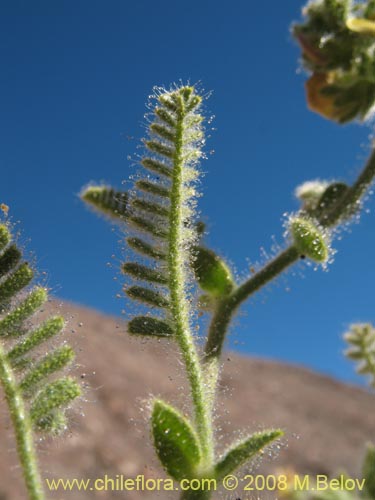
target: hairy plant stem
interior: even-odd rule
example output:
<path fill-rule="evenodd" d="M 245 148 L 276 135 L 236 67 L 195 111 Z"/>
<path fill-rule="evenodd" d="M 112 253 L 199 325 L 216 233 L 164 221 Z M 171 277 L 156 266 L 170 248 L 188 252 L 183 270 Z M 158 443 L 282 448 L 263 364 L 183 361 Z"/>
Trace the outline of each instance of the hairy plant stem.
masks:
<path fill-rule="evenodd" d="M 39 473 L 31 426 L 28 415 L 25 409 L 22 397 L 15 381 L 12 371 L 2 347 L 0 345 L 0 382 L 3 387 L 6 400 L 8 405 L 16 439 L 17 450 L 22 469 L 29 500 L 43 500 L 45 497 L 43 491 L 41 478 Z"/>
<path fill-rule="evenodd" d="M 204 383 L 202 369 L 189 324 L 189 307 L 186 297 L 186 275 L 185 264 L 181 249 L 184 247 L 183 222 L 183 174 L 182 170 L 184 166 L 183 151 L 184 118 L 185 113 L 183 100 L 180 96 L 181 109 L 176 126 L 175 154 L 173 161 L 173 169 L 171 193 L 170 218 L 169 249 L 168 259 L 170 276 L 170 284 L 171 308 L 175 323 L 177 341 L 179 345 L 186 368 L 187 374 L 190 384 L 195 413 L 196 430 L 199 438 L 205 467 L 209 470 L 213 464 L 213 434 L 210 413 L 206 403 L 206 389 Z"/>
<path fill-rule="evenodd" d="M 210 325 L 207 342 L 205 348 L 205 361 L 207 362 L 215 358 L 219 358 L 221 354 L 226 333 L 230 322 L 237 309 L 243 301 L 273 279 L 293 263 L 299 258 L 299 252 L 294 246 L 290 246 L 269 263 L 266 266 L 237 288 L 227 297 L 218 304 Z"/>
<path fill-rule="evenodd" d="M 359 204 L 362 197 L 374 180 L 375 174 L 375 148 L 374 148 L 364 168 L 349 190 L 339 199 L 329 212 L 323 216 L 322 220 L 320 221 L 323 226 L 330 227 L 339 222 L 341 217 L 345 214 L 347 210 Z"/>
<path fill-rule="evenodd" d="M 212 376 L 208 377 L 215 388 L 219 370 L 219 360 L 222 350 L 224 341 L 231 320 L 240 305 L 250 296 L 279 275 L 282 272 L 298 260 L 299 254 L 296 248 L 292 244 L 272 260 L 262 269 L 238 287 L 227 297 L 222 300 L 217 306 L 212 318 L 205 348 L 205 358 L 206 372 Z M 331 209 L 321 217 L 320 222 L 323 227 L 331 227 L 340 221 L 341 217 L 347 213 L 351 208 L 359 203 L 363 195 L 372 183 L 375 176 L 375 150 L 374 148 L 364 168 L 349 190 L 336 203 Z"/>

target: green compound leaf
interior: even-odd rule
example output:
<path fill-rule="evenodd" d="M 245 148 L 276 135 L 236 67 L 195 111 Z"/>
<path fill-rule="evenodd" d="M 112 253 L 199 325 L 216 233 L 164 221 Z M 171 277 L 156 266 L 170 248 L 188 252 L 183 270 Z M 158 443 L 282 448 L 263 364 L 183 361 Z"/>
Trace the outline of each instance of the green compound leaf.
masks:
<path fill-rule="evenodd" d="M 192 266 L 197 280 L 201 288 L 206 292 L 215 297 L 222 297 L 231 292 L 235 285 L 230 269 L 228 267 L 220 257 L 216 255 L 216 253 L 211 250 L 201 246 L 194 247 L 194 255 L 192 261 Z"/>
<path fill-rule="evenodd" d="M 201 459 L 201 455 L 199 445 L 195 433 L 187 419 L 176 410 L 159 399 L 154 402 L 151 420 L 153 440 L 156 451 L 163 466 L 170 476 L 177 480 L 181 480 L 185 478 L 193 478 Z"/>
<path fill-rule="evenodd" d="M 326 262 L 329 255 L 329 250 L 322 231 L 319 227 L 313 220 L 296 216 L 298 217 L 292 217 L 289 223 L 290 234 L 291 234 L 294 244 L 300 253 L 301 254 L 317 262 L 322 263 Z"/>
<path fill-rule="evenodd" d="M 256 456 L 265 447 L 277 439 L 283 436 L 283 431 L 277 429 L 256 433 L 245 440 L 238 443 L 236 445 L 226 452 L 222 459 L 218 462 L 215 468 L 215 477 L 219 480 L 233 472 L 239 467 Z"/>
<path fill-rule="evenodd" d="M 171 325 L 167 321 L 152 317 L 148 316 L 139 316 L 132 319 L 128 324 L 128 333 L 135 335 L 141 335 L 161 337 L 169 337 L 173 335 L 174 331 Z"/>
<path fill-rule="evenodd" d="M 29 284 L 33 276 L 33 272 L 27 263 L 21 262 L 22 256 L 16 245 L 11 244 L 11 235 L 8 228 L 4 225 L 0 225 L 0 273 L 3 277 L 0 288 L 0 302 L 7 305 L 0 313 L 0 339 L 4 346 L 0 346 L 0 361 L 5 370 L 14 371 L 14 388 L 7 388 L 9 380 L 0 380 L 5 388 L 9 389 L 9 393 L 25 399 L 25 406 L 35 406 L 38 400 L 38 422 L 42 420 L 42 408 L 46 408 L 47 396 L 51 395 L 51 403 L 54 408 L 57 396 L 61 400 L 62 390 L 70 384 L 71 390 L 68 399 L 73 396 L 73 382 L 62 378 L 57 380 L 44 388 L 44 397 L 42 391 L 36 396 L 36 400 L 32 403 L 31 398 L 42 384 L 46 385 L 50 376 L 63 369 L 73 361 L 74 357 L 73 349 L 68 344 L 51 350 L 47 344 L 43 357 L 38 349 L 60 333 L 64 329 L 65 321 L 61 316 L 50 317 L 43 322 L 31 327 L 29 320 L 48 299 L 47 291 L 42 287 L 35 286 L 26 294 L 25 289 Z M 57 429 L 57 421 L 62 422 L 64 417 L 63 410 L 59 417 L 46 410 L 44 415 L 52 428 Z M 48 386 L 54 388 L 54 392 L 47 391 Z M 6 349 L 9 339 L 11 345 Z M 37 428 L 43 429 L 38 423 Z"/>
<path fill-rule="evenodd" d="M 135 319 L 130 325 L 131 333 L 162 336 L 172 335 L 171 326 L 180 316 L 177 312 L 177 303 L 183 302 L 187 293 L 187 274 L 184 269 L 190 261 L 195 235 L 193 228 L 193 214 L 197 192 L 196 184 L 199 173 L 196 165 L 202 154 L 203 141 L 202 116 L 199 111 L 202 98 L 195 93 L 194 87 L 183 86 L 169 91 L 157 89 L 154 96 L 156 102 L 153 119 L 149 126 L 147 138 L 143 140 L 144 154 L 140 162 L 142 168 L 132 190 L 129 193 L 129 213 L 125 223 L 138 233 L 127 239 L 129 245 L 137 254 L 157 262 L 126 262 L 122 267 L 122 271 L 136 280 L 144 282 L 143 286 L 130 286 L 125 288 L 126 294 L 131 298 L 140 302 L 166 310 L 161 323 L 155 318 L 150 331 L 150 320 L 145 327 L 140 319 Z M 228 288 L 228 284 L 219 283 L 220 272 L 216 272 L 215 294 L 222 294 L 220 288 Z M 188 308 L 186 304 L 183 313 L 184 318 Z"/>
<path fill-rule="evenodd" d="M 60 317 L 53 317 L 39 324 L 38 320 L 31 322 L 32 317 L 48 299 L 45 288 L 35 286 L 29 290 L 26 290 L 33 277 L 33 272 L 27 263 L 22 262 L 22 255 L 16 244 L 10 244 L 12 238 L 7 225 L 0 224 L 0 364 L 0 381 L 14 431 L 18 454 L 22 467 L 29 499 L 45 498 L 42 492 L 42 481 L 39 475 L 35 455 L 33 430 L 57 433 L 68 427 L 64 412 L 68 404 L 80 394 L 80 388 L 76 382 L 62 378 L 48 385 L 48 378 L 71 363 L 74 357 L 73 351 L 67 344 L 52 351 L 48 340 L 58 335 L 64 326 L 64 319 Z M 45 387 L 37 394 L 38 388 Z"/>
<path fill-rule="evenodd" d="M 97 211 L 115 220 L 124 220 L 128 214 L 128 194 L 125 192 L 115 190 L 108 186 L 102 186 L 89 186 L 82 191 L 80 195 L 81 199 Z"/>
<path fill-rule="evenodd" d="M 372 445 L 368 445 L 364 461 L 362 467 L 362 476 L 365 480 L 364 487 L 364 491 L 370 498 L 375 499 L 375 447 Z"/>
<path fill-rule="evenodd" d="M 368 375 L 370 379 L 370 385 L 375 388 L 375 330 L 371 324 L 354 324 L 350 326 L 350 330 L 344 336 L 345 341 L 349 344 L 349 348 L 343 353 L 350 359 L 359 362 L 356 369 L 357 373 L 364 375 Z"/>

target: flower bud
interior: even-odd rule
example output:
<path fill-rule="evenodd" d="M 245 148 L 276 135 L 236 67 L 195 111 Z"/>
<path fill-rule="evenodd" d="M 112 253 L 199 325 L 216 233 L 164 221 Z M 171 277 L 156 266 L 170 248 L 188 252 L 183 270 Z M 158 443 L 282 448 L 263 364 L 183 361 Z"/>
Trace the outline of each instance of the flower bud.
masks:
<path fill-rule="evenodd" d="M 312 220 L 298 216 L 291 218 L 289 222 L 289 230 L 294 244 L 300 253 L 301 254 L 319 263 L 323 263 L 327 261 L 329 254 L 329 250 L 324 233 L 317 223 Z"/>

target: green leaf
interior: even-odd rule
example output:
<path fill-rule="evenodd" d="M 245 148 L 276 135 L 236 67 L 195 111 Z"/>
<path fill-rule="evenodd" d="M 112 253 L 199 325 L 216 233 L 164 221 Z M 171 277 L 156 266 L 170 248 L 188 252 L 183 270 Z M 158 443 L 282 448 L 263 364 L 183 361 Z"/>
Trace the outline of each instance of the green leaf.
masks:
<path fill-rule="evenodd" d="M 131 202 L 132 208 L 138 209 L 150 214 L 154 215 L 158 215 L 162 217 L 167 217 L 169 214 L 169 209 L 164 206 L 157 203 L 150 202 L 146 200 L 138 198 L 136 198 Z"/>
<path fill-rule="evenodd" d="M 136 237 L 131 237 L 126 240 L 129 246 L 134 250 L 148 257 L 160 260 L 166 260 L 167 256 L 163 251 L 153 246 L 141 239 Z"/>
<path fill-rule="evenodd" d="M 222 297 L 230 293 L 235 285 L 230 269 L 228 267 L 220 257 L 216 255 L 213 251 L 201 246 L 197 246 L 194 250 L 194 255 L 192 261 L 192 265 L 197 281 L 202 289 L 215 297 Z"/>
<path fill-rule="evenodd" d="M 176 119 L 172 114 L 162 107 L 156 107 L 155 110 L 155 114 L 161 121 L 174 128 L 176 125 Z"/>
<path fill-rule="evenodd" d="M 160 293 L 150 289 L 142 287 L 136 286 L 132 286 L 126 290 L 127 295 L 131 298 L 135 300 L 139 300 L 141 302 L 157 307 L 164 308 L 169 306 L 169 301 L 165 296 Z"/>
<path fill-rule="evenodd" d="M 135 228 L 141 231 L 145 232 L 162 239 L 167 239 L 168 234 L 164 227 L 161 227 L 148 219 L 148 218 L 132 215 L 127 219 Z"/>
<path fill-rule="evenodd" d="M 145 141 L 145 143 L 147 147 L 150 151 L 154 152 L 162 156 L 166 156 L 168 158 L 173 158 L 175 154 L 175 150 L 174 147 L 171 147 L 163 143 L 156 140 L 148 140 L 150 141 Z"/>
<path fill-rule="evenodd" d="M 20 260 L 22 255 L 16 245 L 10 245 L 4 252 L 0 257 L 0 277 L 4 276 L 12 269 L 17 265 Z"/>
<path fill-rule="evenodd" d="M 178 111 L 178 106 L 175 101 L 173 101 L 171 96 L 167 94 L 163 94 L 159 96 L 159 102 L 170 111 L 174 112 Z"/>
<path fill-rule="evenodd" d="M 71 362 L 74 358 L 75 354 L 72 348 L 68 344 L 61 347 L 44 356 L 25 376 L 19 385 L 20 388 L 26 396 L 30 396 L 43 379 L 45 379 L 50 375 L 60 370 Z"/>
<path fill-rule="evenodd" d="M 150 127 L 150 130 L 161 137 L 169 141 L 174 142 L 176 139 L 176 135 L 174 130 L 172 130 L 168 127 L 159 123 L 152 123 Z"/>
<path fill-rule="evenodd" d="M 362 467 L 362 476 L 365 480 L 364 489 L 365 493 L 367 493 L 370 498 L 375 499 L 375 446 L 371 445 L 368 445 L 367 450 L 364 461 Z"/>
<path fill-rule="evenodd" d="M 236 444 L 236 445 L 226 452 L 222 459 L 218 462 L 215 468 L 215 475 L 217 479 L 221 479 L 227 475 L 235 471 L 239 467 L 251 459 L 256 455 L 261 452 L 264 447 L 268 445 L 273 441 L 283 436 L 283 431 L 277 429 L 256 433 L 248 438 Z"/>
<path fill-rule="evenodd" d="M 159 399 L 154 402 L 151 420 L 154 443 L 155 448 L 162 465 L 171 477 L 177 480 L 181 480 L 185 478 L 193 478 L 201 459 L 201 455 L 199 445 L 195 433 L 187 419 L 176 410 Z"/>
<path fill-rule="evenodd" d="M 65 321 L 63 317 L 57 316 L 48 319 L 42 324 L 37 328 L 29 333 L 25 338 L 14 346 L 12 350 L 8 353 L 7 357 L 11 362 L 22 356 L 38 346 L 49 339 L 56 335 L 63 329 Z"/>
<path fill-rule="evenodd" d="M 47 293 L 45 289 L 41 287 L 35 287 L 30 294 L 12 309 L 0 322 L 0 336 L 17 336 L 24 333 L 24 331 L 21 326 L 23 321 L 29 317 L 39 309 L 47 299 Z"/>
<path fill-rule="evenodd" d="M 89 186 L 82 191 L 80 195 L 81 199 L 91 207 L 95 209 L 99 212 L 116 220 L 124 220 L 128 214 L 128 193 L 115 190 L 109 186 L 99 186 Z"/>
<path fill-rule="evenodd" d="M 161 337 L 168 337 L 172 336 L 174 332 L 172 327 L 169 323 L 164 320 L 148 316 L 139 316 L 132 319 L 128 324 L 128 333 L 134 335 L 143 335 Z"/>
<path fill-rule="evenodd" d="M 168 279 L 164 272 L 158 268 L 152 269 L 146 266 L 139 264 L 135 262 L 127 262 L 122 265 L 122 271 L 126 274 L 130 275 L 139 280 L 147 281 L 153 283 L 166 284 L 168 283 Z"/>
<path fill-rule="evenodd" d="M 170 198 L 170 192 L 167 188 L 156 183 L 144 180 L 140 180 L 135 183 L 135 187 L 138 189 L 147 193 L 166 198 Z"/>
<path fill-rule="evenodd" d="M 0 304 L 4 304 L 15 295 L 30 283 L 33 277 L 33 272 L 27 263 L 22 263 L 8 278 L 4 280 L 0 286 Z"/>

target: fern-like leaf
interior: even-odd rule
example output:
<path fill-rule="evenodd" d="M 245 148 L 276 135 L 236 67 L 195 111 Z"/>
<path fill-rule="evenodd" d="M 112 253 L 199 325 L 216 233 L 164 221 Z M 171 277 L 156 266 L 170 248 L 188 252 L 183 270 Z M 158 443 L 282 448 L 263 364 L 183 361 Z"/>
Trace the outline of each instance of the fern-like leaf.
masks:
<path fill-rule="evenodd" d="M 11 243 L 11 234 L 6 224 L 0 224 L 0 275 L 3 279 L 0 283 L 0 318 L 1 364 L 13 373 L 14 381 L 14 389 L 24 401 L 26 406 L 29 410 L 28 416 L 35 430 L 49 430 L 55 433 L 64 430 L 65 426 L 64 412 L 73 400 L 80 395 L 80 386 L 74 379 L 58 378 L 52 382 L 54 388 L 53 395 L 46 393 L 46 385 L 50 377 L 71 363 L 74 358 L 74 351 L 67 345 L 55 348 L 43 356 L 38 357 L 38 348 L 46 343 L 50 339 L 60 334 L 64 327 L 65 321 L 63 317 L 57 316 L 51 317 L 30 330 L 29 320 L 47 300 L 48 296 L 44 288 L 36 286 L 27 291 L 27 287 L 33 279 L 33 272 L 27 263 L 21 261 L 23 256 L 17 246 Z M 49 401 L 54 403 L 41 405 L 40 401 L 48 402 L 48 395 L 52 395 Z M 0 377 L 6 393 L 6 387 L 7 381 Z M 44 421 L 49 421 L 49 426 L 42 425 Z M 38 411 L 32 409 L 36 407 Z"/>
<path fill-rule="evenodd" d="M 357 368 L 357 373 L 369 376 L 371 386 L 375 389 L 375 330 L 371 324 L 352 324 L 349 331 L 344 335 L 344 339 L 350 346 L 345 352 L 346 357 L 355 361 L 358 363 Z"/>
<path fill-rule="evenodd" d="M 127 262 L 122 266 L 122 271 L 137 283 L 125 287 L 126 294 L 132 299 L 152 307 L 154 311 L 150 314 L 134 317 L 128 325 L 131 334 L 159 337 L 173 337 L 177 342 L 186 368 L 195 410 L 195 428 L 200 450 L 200 457 L 194 465 L 197 470 L 206 471 L 211 468 L 213 460 L 213 437 L 204 381 L 197 350 L 193 340 L 189 296 L 189 289 L 192 279 L 191 266 L 193 250 L 197 240 L 197 233 L 194 218 L 197 179 L 199 175 L 197 164 L 202 155 L 203 138 L 202 117 L 199 112 L 202 99 L 195 91 L 194 87 L 184 86 L 168 91 L 159 91 L 148 138 L 144 140 L 145 154 L 141 162 L 142 169 L 129 196 L 129 212 L 126 219 L 127 225 L 139 233 L 126 239 L 136 256 L 135 261 Z M 166 447 L 172 446 L 172 441 Z"/>
<path fill-rule="evenodd" d="M 90 185 L 82 190 L 80 194 L 81 199 L 90 207 L 102 214 L 116 221 L 126 219 L 128 212 L 128 195 L 126 192 L 118 191 L 106 185 Z"/>
<path fill-rule="evenodd" d="M 194 87 L 183 87 L 158 94 L 153 120 L 149 128 L 149 138 L 144 140 L 145 154 L 140 163 L 144 170 L 135 182 L 134 190 L 129 193 L 128 208 L 126 223 L 138 233 L 127 238 L 128 244 L 142 262 L 127 262 L 123 264 L 122 271 L 138 283 L 125 288 L 129 297 L 162 310 L 162 316 L 142 316 L 134 318 L 129 325 L 129 333 L 157 336 L 173 335 L 176 330 L 175 326 L 176 318 L 173 311 L 173 302 L 171 290 L 173 289 L 171 267 L 174 254 L 178 254 L 179 272 L 186 272 L 185 265 L 190 262 L 191 246 L 196 233 L 192 225 L 193 199 L 195 194 L 194 183 L 197 177 L 196 162 L 201 156 L 202 133 L 201 126 L 202 118 L 198 111 L 202 99 L 194 91 Z"/>

